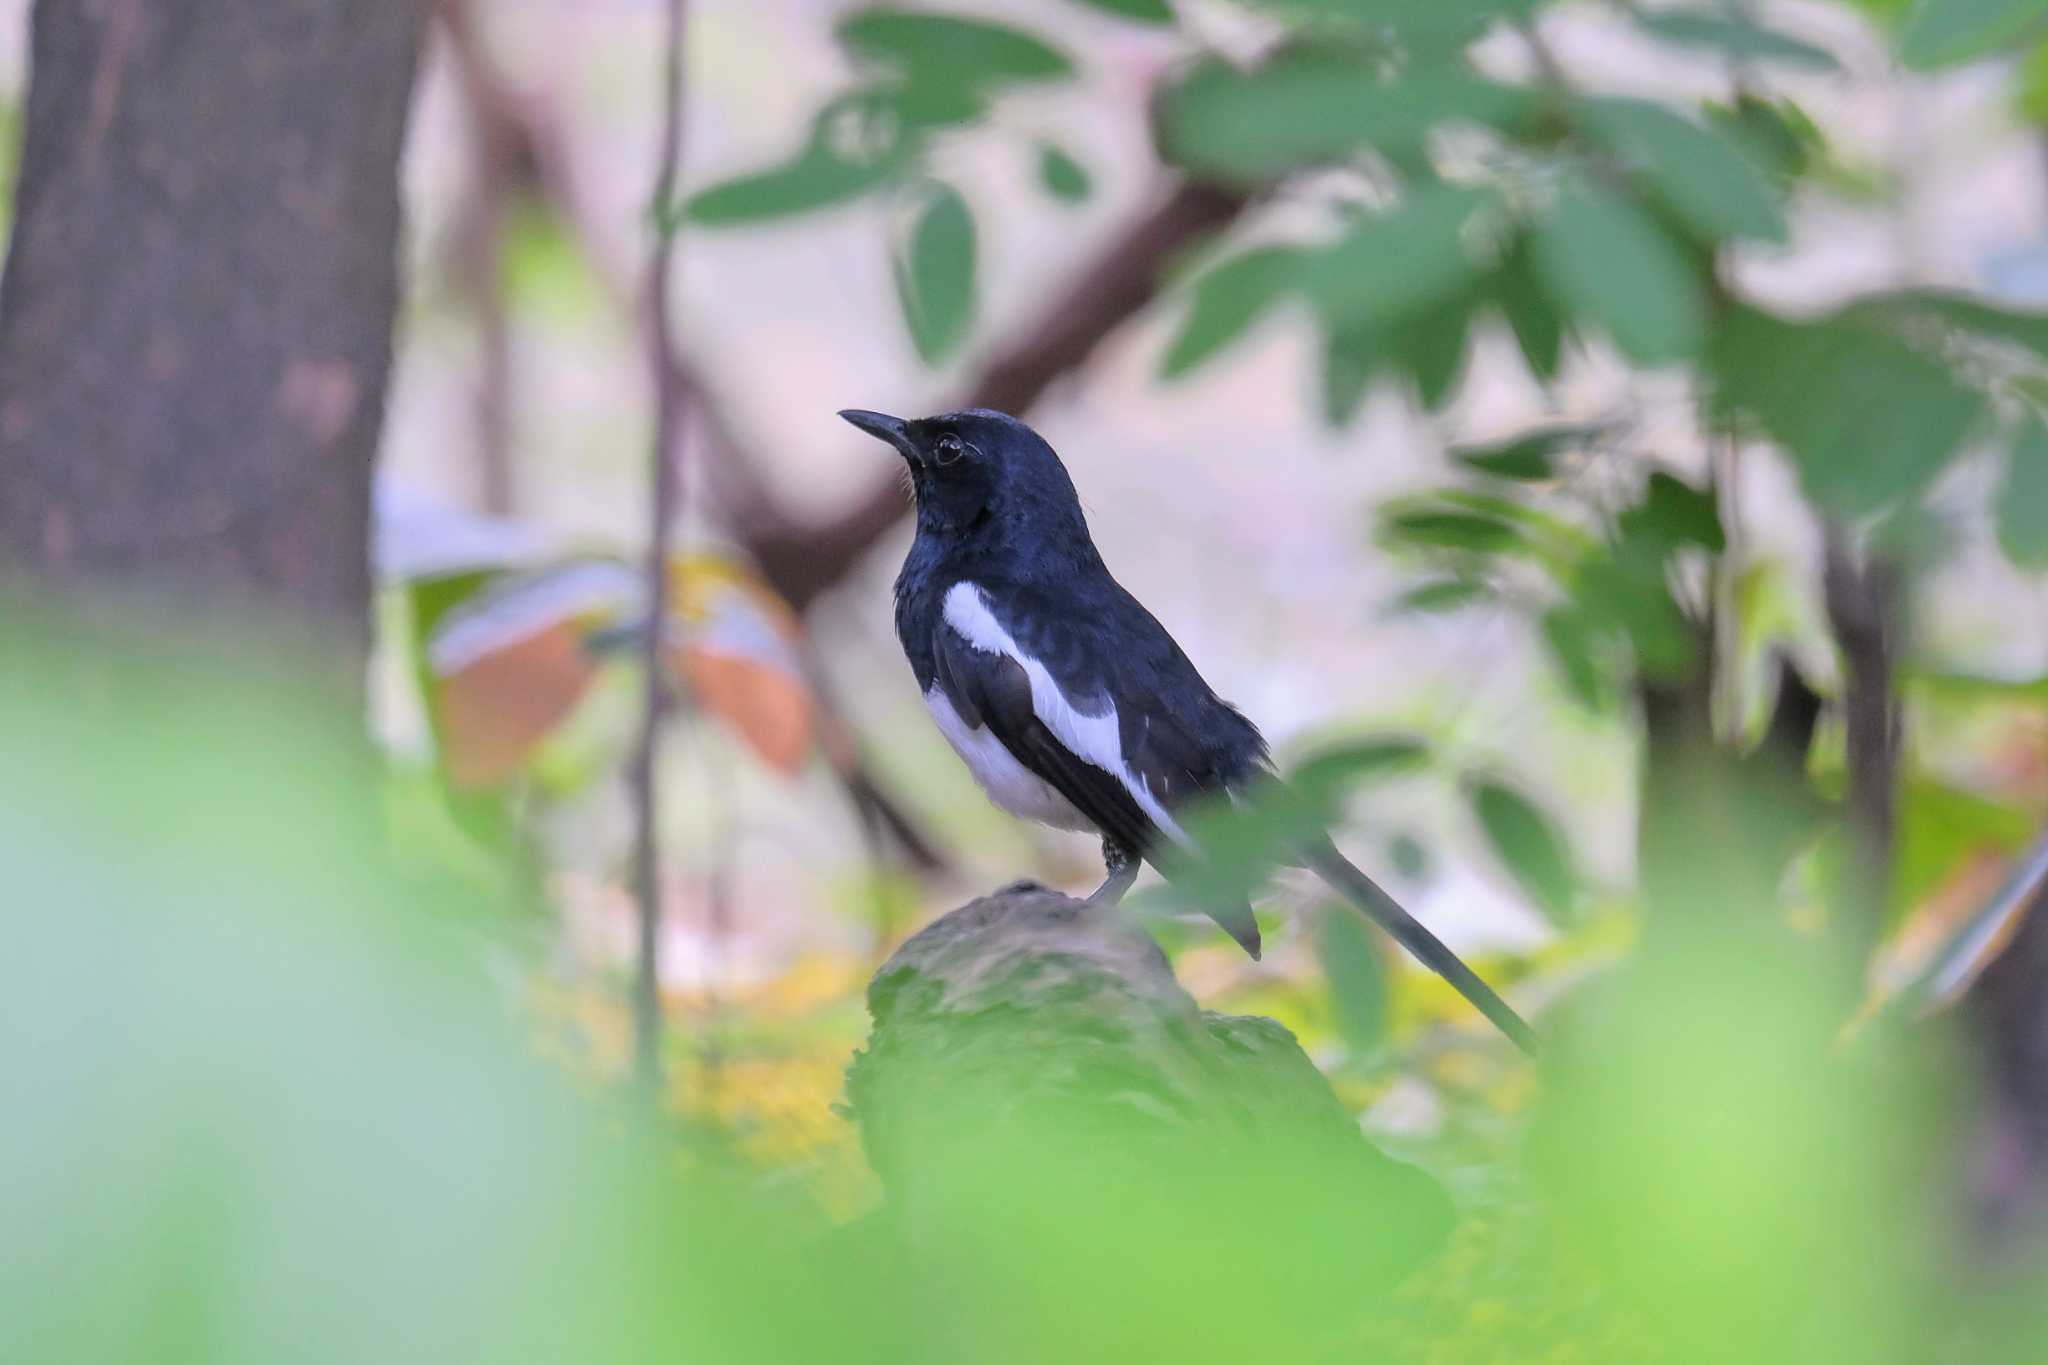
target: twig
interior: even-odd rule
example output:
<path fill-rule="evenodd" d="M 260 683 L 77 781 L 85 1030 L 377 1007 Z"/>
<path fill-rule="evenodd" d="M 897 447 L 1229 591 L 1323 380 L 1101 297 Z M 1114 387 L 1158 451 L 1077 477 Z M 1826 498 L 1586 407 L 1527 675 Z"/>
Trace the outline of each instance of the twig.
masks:
<path fill-rule="evenodd" d="M 733 928 L 732 896 L 738 828 L 730 804 L 722 796 L 732 787 L 733 775 L 712 731 L 709 717 L 700 711 L 695 729 L 704 790 L 712 813 L 710 864 L 705 882 L 709 945 L 703 994 L 703 1033 L 700 1040 L 701 1094 L 705 1112 L 716 1112 L 726 1058 L 724 984 L 731 974 Z"/>
<path fill-rule="evenodd" d="M 658 956 L 660 918 L 658 768 L 665 697 L 663 649 L 669 612 L 669 551 L 683 496 L 683 390 L 673 379 L 677 349 L 670 300 L 679 236 L 669 215 L 676 198 L 684 128 L 684 83 L 687 0 L 667 0 L 661 137 L 651 210 L 655 233 L 650 250 L 646 304 L 648 333 L 657 406 L 652 468 L 647 566 L 649 622 L 643 636 L 643 708 L 631 783 L 635 817 L 634 875 L 638 914 L 638 951 L 634 993 L 635 1077 L 650 1105 L 658 1100 L 661 1086 L 661 1017 Z"/>
<path fill-rule="evenodd" d="M 516 499 L 511 459 L 510 398 L 512 387 L 510 333 L 501 278 L 507 217 L 514 196 L 531 177 L 529 150 L 521 125 L 504 110 L 507 97 L 489 77 L 489 67 L 473 12 L 462 0 L 443 0 L 434 9 L 438 27 L 452 54 L 476 145 L 473 177 L 455 213 L 448 267 L 479 329 L 481 352 L 474 396 L 483 511 L 496 517 L 512 514 Z"/>
<path fill-rule="evenodd" d="M 860 751 L 860 747 L 815 649 L 805 646 L 801 652 L 802 664 L 817 715 L 819 746 L 868 837 L 871 854 L 880 852 L 879 836 L 886 834 L 918 872 L 929 875 L 950 872 L 951 861 L 878 784 Z"/>
<path fill-rule="evenodd" d="M 1893 855 L 1898 750 L 1899 746 L 1897 704 L 1893 689 L 1895 576 L 1889 563 L 1875 556 L 1859 566 L 1840 527 L 1830 523 L 1826 535 L 1824 585 L 1827 615 L 1843 659 L 1847 795 L 1846 810 L 1856 856 L 1848 888 L 1858 915 L 1846 930 L 1864 946 L 1874 942 L 1881 926 Z"/>

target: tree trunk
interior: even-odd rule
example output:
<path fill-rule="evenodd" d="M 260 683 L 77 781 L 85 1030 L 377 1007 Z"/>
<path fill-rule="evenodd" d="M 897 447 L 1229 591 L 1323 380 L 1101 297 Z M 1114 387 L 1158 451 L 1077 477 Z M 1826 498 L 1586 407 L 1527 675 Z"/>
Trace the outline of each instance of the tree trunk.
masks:
<path fill-rule="evenodd" d="M 0 549 L 11 573 L 42 589 L 110 588 L 122 595 L 176 591 L 198 630 L 225 631 L 257 607 L 348 676 L 359 675 L 368 637 L 371 484 L 398 298 L 399 162 L 423 14 L 415 0 L 38 0 L 33 15 L 32 72 L 13 241 L 0 289 Z"/>

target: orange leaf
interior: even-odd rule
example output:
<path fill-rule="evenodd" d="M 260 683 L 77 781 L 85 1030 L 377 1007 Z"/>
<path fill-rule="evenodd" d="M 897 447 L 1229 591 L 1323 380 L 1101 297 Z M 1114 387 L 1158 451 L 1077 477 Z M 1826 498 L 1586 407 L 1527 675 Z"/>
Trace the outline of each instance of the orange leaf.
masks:
<path fill-rule="evenodd" d="M 444 762 L 452 784 L 471 789 L 497 785 L 514 775 L 542 742 L 573 710 L 596 676 L 596 666 L 582 645 L 583 627 L 575 620 L 564 620 L 477 657 L 440 681 L 437 710 L 441 721 Z"/>
<path fill-rule="evenodd" d="M 815 721 L 809 692 L 800 679 L 782 669 L 748 658 L 692 644 L 678 651 L 677 666 L 698 704 L 740 734 L 759 757 L 787 776 L 799 772 L 812 747 Z"/>

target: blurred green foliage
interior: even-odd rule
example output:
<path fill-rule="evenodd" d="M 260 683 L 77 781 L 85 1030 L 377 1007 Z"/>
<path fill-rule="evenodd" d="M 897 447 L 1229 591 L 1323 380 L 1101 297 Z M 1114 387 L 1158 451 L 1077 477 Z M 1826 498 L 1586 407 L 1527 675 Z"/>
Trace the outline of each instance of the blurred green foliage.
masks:
<path fill-rule="evenodd" d="M 533 1060 L 530 956 L 517 922 L 444 852 L 443 814 L 281 681 L 11 626 L 0 706 L 0 860 L 9 870 L 0 1047 L 15 1103 L 0 1130 L 0 1357 L 10 1361 L 363 1359 L 1390 1360 L 2048 1360 L 2037 1256 L 1984 1267 L 1961 1217 L 1976 1063 L 1943 1021 L 1864 1016 L 1854 949 L 1806 920 L 1802 879 L 1839 870 L 1840 735 L 1790 756 L 1743 752 L 1772 718 L 1762 674 L 1804 633 L 1780 567 L 1747 558 L 1726 507 L 1730 467 L 1678 468 L 1622 413 L 1452 450 L 1444 482 L 1372 509 L 1378 544 L 1417 573 L 1400 610 L 1502 613 L 1525 624 L 1588 717 L 1640 729 L 1649 773 L 1652 705 L 1708 694 L 1729 714 L 1667 788 L 1645 780 L 1639 889 L 1600 887 L 1554 796 L 1435 736 L 1354 736 L 1308 749 L 1238 808 L 1191 814 L 1193 894 L 1242 900 L 1378 783 L 1438 782 L 1560 939 L 1550 958 L 1506 965 L 1548 1004 L 1542 1086 L 1467 1033 L 1413 1027 L 1383 944 L 1340 907 L 1318 914 L 1309 947 L 1331 990 L 1271 1008 L 1324 1014 L 1332 1071 L 1391 1103 L 1401 1068 L 1422 1071 L 1453 1118 L 1410 1151 L 1460 1202 L 1452 1248 L 1385 1295 L 1350 1274 L 1413 1229 L 1318 1214 L 1317 1170 L 1270 1158 L 1127 1188 L 1082 1155 L 1102 1135 L 1025 1125 L 963 1153 L 922 1240 L 905 1244 L 884 1212 L 836 1226 L 786 1181 L 734 1157 L 717 1127 L 658 1127 Z M 1972 451 L 2003 458 L 1996 526 L 2015 564 L 2048 562 L 2048 317 L 1936 290 L 1891 291 L 1815 316 L 1782 314 L 1730 284 L 1729 255 L 1785 243 L 1803 195 L 1840 193 L 1854 179 L 1798 104 L 1741 78 L 1751 68 L 1833 72 L 1836 56 L 1735 6 L 1619 7 L 1650 41 L 1725 58 L 1737 78 L 1726 101 L 1628 99 L 1572 86 L 1543 45 L 1539 0 L 1271 0 L 1272 43 L 1256 59 L 1197 52 L 1158 91 L 1152 131 L 1159 165 L 1301 210 L 1247 219 L 1182 268 L 1162 375 L 1192 376 L 1286 309 L 1318 330 L 1320 416 L 1342 426 L 1390 386 L 1439 411 L 1456 398 L 1477 334 L 1502 325 L 1539 384 L 1588 344 L 1688 381 L 1702 436 L 1781 451 L 1815 515 L 1887 542 Z M 939 147 L 1001 120 L 1008 95 L 1074 83 L 1086 62 L 1026 27 L 929 10 L 870 6 L 836 27 L 854 74 L 786 160 L 700 191 L 686 212 L 700 226 L 760 225 L 879 196 L 893 202 L 895 278 L 911 344 L 934 367 L 960 354 L 980 315 L 984 226 L 961 189 L 931 174 Z M 1983 855 L 2012 853 L 2040 816 L 2010 790 L 1974 790 L 1913 738 L 1902 749 L 1893 909 L 1906 916 Z M 2040 114 L 2044 7 L 2035 0 L 1866 3 L 1914 68 L 2019 56 L 2018 107 Z M 2044 707 L 2041 679 L 1981 680 L 1905 658 L 1899 705 L 1923 729 Z M 564 267 L 556 225 L 522 222 L 507 272 L 541 295 Z M 1073 153 L 1029 137 L 1033 183 L 1063 204 L 1097 188 Z M 1167 0 L 1079 0 L 1104 20 L 1179 27 Z M 489 847 L 511 847 L 513 814 L 491 804 L 456 812 Z M 1944 928 L 1933 961 L 1944 971 L 1985 927 L 1981 914 Z M 1227 1228 L 1257 1214 L 1287 1254 L 1252 1258 Z M 1377 854 L 1423 875 L 1416 840 L 1390 824 Z M 1521 76 L 1473 54 L 1496 38 L 1525 51 Z M 420 641 L 447 602 L 414 601 Z"/>
<path fill-rule="evenodd" d="M 2043 1358 L 2044 1308 L 1978 1283 L 1949 1247 L 1962 1074 L 1940 1035 L 1840 1037 L 1844 981 L 1781 924 L 1740 914 L 1692 920 L 1575 1000 L 1559 1022 L 1526 1162 L 1512 1139 L 1439 1163 L 1468 1220 L 1451 1246 L 1389 1294 L 1369 1287 L 1366 1266 L 1412 1237 L 1397 1204 L 1349 1206 L 1323 1166 L 1270 1150 L 1117 1177 L 1115 1135 L 1054 1120 L 990 1130 L 919 1172 L 948 1196 L 917 1208 L 917 1237 L 899 1238 L 890 1209 L 833 1229 L 785 1184 L 729 1160 L 712 1132 L 656 1130 L 533 1060 L 517 989 L 519 953 L 498 915 L 442 881 L 394 868 L 378 825 L 380 769 L 342 717 L 324 714 L 282 679 L 184 657 L 145 656 L 14 626 L 1 702 L 0 855 L 10 872 L 0 1003 L 0 1063 L 14 1101 L 0 1130 L 0 1206 L 11 1244 L 0 1264 L 0 1355 L 11 1361 L 538 1360 L 1385 1360 L 2014 1361 Z M 1322 956 L 1347 985 L 1344 1028 L 1363 1047 L 1383 1034 L 1375 950 L 1347 915 L 1324 921 Z M 1353 775 L 1415 763 L 1411 744 L 1356 747 Z M 1702 849 L 1702 883 L 1726 849 Z"/>

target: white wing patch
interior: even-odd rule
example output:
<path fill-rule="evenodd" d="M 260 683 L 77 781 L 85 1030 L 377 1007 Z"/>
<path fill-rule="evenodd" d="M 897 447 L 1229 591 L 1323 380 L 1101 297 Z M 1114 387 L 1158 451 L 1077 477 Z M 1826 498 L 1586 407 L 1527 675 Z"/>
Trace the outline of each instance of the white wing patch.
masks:
<path fill-rule="evenodd" d="M 1119 716 L 1112 701 L 1101 716 L 1082 711 L 1067 698 L 1042 662 L 1026 654 L 990 611 L 984 594 L 977 584 L 963 580 L 949 590 L 943 604 L 943 620 L 979 651 L 1007 656 L 1023 667 L 1030 682 L 1034 714 L 1071 753 L 1116 778 L 1156 825 L 1177 842 L 1187 843 L 1187 837 L 1139 775 L 1131 770 L 1122 753 Z M 991 732 L 975 730 L 967 732 L 1000 752 L 1014 766 L 1023 769 Z M 968 758 L 967 750 L 949 733 L 955 748 Z M 956 713 L 953 723 L 962 724 Z"/>

